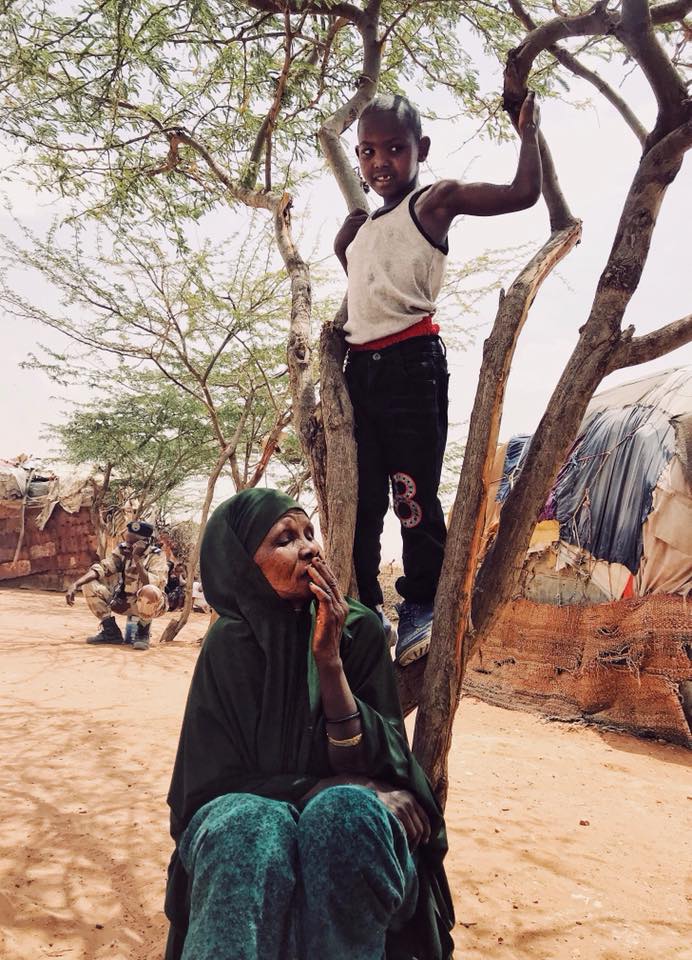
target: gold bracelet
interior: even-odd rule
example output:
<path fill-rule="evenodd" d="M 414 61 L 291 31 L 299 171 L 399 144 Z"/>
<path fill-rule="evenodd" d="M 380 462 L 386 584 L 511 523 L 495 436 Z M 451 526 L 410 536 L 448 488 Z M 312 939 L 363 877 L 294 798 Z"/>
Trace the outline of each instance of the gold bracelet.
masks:
<path fill-rule="evenodd" d="M 350 738 L 342 740 L 338 740 L 333 738 L 327 734 L 327 737 L 329 744 L 335 747 L 354 747 L 360 744 L 362 740 L 362 733 L 358 733 L 358 734 Z"/>

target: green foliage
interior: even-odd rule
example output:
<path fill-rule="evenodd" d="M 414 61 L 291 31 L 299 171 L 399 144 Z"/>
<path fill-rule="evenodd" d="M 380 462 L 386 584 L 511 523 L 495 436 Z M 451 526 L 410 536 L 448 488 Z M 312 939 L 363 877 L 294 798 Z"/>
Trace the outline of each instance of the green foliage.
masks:
<path fill-rule="evenodd" d="M 138 375 L 127 379 L 114 375 L 100 397 L 90 403 L 79 405 L 66 422 L 55 425 L 50 433 L 61 441 L 63 458 L 74 464 L 90 463 L 104 471 L 111 468 L 104 506 L 120 506 L 130 502 L 138 515 L 148 514 L 155 504 L 158 511 L 165 510 L 167 501 L 173 491 L 192 477 L 203 477 L 208 473 L 215 458 L 215 447 L 208 428 L 188 395 L 181 393 L 160 375 Z"/>
<path fill-rule="evenodd" d="M 39 187 L 60 191 L 96 216 L 114 215 L 126 222 L 143 220 L 169 230 L 185 219 L 196 220 L 220 204 L 237 203 L 239 187 L 292 192 L 321 165 L 317 143 L 319 126 L 356 90 L 363 68 L 363 44 L 355 19 L 372 4 L 340 4 L 330 1 L 274 4 L 267 0 L 179 0 L 164 4 L 157 0 L 104 0 L 96 6 L 86 0 L 70 0 L 59 4 L 44 0 L 13 0 L 0 14 L 0 131 L 25 149 L 17 173 L 32 172 Z M 378 25 L 383 57 L 379 87 L 389 91 L 449 88 L 466 117 L 477 117 L 482 133 L 505 136 L 510 128 L 501 107 L 499 71 L 484 91 L 470 52 L 488 54 L 500 66 L 523 38 L 527 29 L 510 7 L 479 0 L 383 1 Z M 542 96 L 563 95 L 565 82 L 554 59 L 547 52 L 537 59 L 530 83 Z M 609 37 L 590 37 L 565 43 L 589 65 L 611 58 L 618 45 Z M 531 23 L 553 19 L 557 9 L 547 0 L 527 0 L 522 8 Z M 181 129 L 212 158 L 226 179 L 220 179 L 199 150 L 174 138 Z M 582 14 L 589 5 L 576 0 L 564 0 L 559 14 Z M 659 29 L 663 41 L 674 45 L 670 24 Z"/>
<path fill-rule="evenodd" d="M 207 475 L 222 452 L 228 448 L 234 483 L 238 488 L 257 481 L 265 469 L 262 458 L 266 442 L 275 432 L 278 439 L 291 417 L 282 329 L 290 312 L 290 292 L 283 273 L 273 266 L 267 234 L 254 225 L 247 236 L 233 238 L 221 251 L 205 245 L 183 257 L 149 234 L 117 236 L 104 229 L 86 231 L 73 225 L 69 246 L 62 239 L 67 228 L 53 229 L 45 241 L 25 230 L 25 243 L 10 243 L 4 257 L 0 299 L 6 313 L 57 329 L 72 342 L 64 352 L 42 347 L 27 361 L 61 385 L 84 384 L 96 392 L 92 403 L 77 409 L 65 426 L 56 428 L 70 460 L 114 464 L 114 481 L 139 489 L 155 482 L 162 495 L 189 478 Z M 12 277 L 19 264 L 47 283 L 48 308 L 18 294 Z M 304 468 L 294 443 L 281 441 L 275 456 L 277 476 L 287 482 Z"/>
<path fill-rule="evenodd" d="M 80 201 L 96 213 L 117 210 L 119 216 L 137 219 L 143 205 L 165 224 L 172 204 L 178 213 L 196 219 L 229 195 L 190 146 L 178 146 L 175 160 L 169 152 L 170 137 L 183 128 L 205 147 L 234 183 L 254 184 L 256 178 L 278 191 L 292 186 L 315 167 L 317 131 L 322 123 L 356 87 L 362 67 L 362 41 L 354 24 L 329 12 L 330 3 L 296 5 L 301 12 L 287 15 L 255 9 L 251 3 L 204 0 L 166 4 L 144 0 L 124 5 L 118 2 L 60 4 L 60 11 L 39 0 L 17 0 L 3 12 L 5 44 L 0 52 L 0 128 L 17 141 L 35 147 L 21 160 L 35 169 L 39 182 Z M 381 88 L 395 90 L 414 80 L 432 88 L 442 82 L 451 88 L 470 112 L 479 111 L 477 79 L 458 30 L 459 4 L 452 2 L 419 3 L 387 2 L 382 7 L 383 59 Z M 271 161 L 266 163 L 267 149 L 257 138 L 273 103 L 279 112 L 271 137 Z M 468 3 L 464 14 L 475 30 L 483 29 L 475 20 L 488 18 L 486 6 Z M 496 14 L 497 18 L 512 23 L 512 17 Z"/>

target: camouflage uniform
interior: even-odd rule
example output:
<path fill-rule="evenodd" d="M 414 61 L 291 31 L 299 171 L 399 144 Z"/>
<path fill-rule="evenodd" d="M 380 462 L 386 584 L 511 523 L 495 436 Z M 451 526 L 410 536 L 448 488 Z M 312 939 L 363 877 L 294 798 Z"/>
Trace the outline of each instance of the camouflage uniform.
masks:
<path fill-rule="evenodd" d="M 157 601 L 149 601 L 139 596 L 141 589 L 139 571 L 131 556 L 126 556 L 122 550 L 122 545 L 118 545 L 109 556 L 91 566 L 98 579 L 82 586 L 82 593 L 91 612 L 100 620 L 112 616 L 113 612 L 110 607 L 110 603 L 121 588 L 130 602 L 125 614 L 136 616 L 141 624 L 148 624 L 154 618 L 165 612 L 166 605 L 164 589 L 168 576 L 168 567 L 166 559 L 159 548 L 149 545 L 139 560 L 147 571 L 150 585 L 156 588 L 159 595 Z"/>

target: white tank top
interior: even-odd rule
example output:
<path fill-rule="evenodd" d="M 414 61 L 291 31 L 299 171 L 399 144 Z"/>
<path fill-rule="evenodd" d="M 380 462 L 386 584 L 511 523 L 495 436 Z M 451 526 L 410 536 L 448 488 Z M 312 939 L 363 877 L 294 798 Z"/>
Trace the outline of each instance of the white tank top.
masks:
<path fill-rule="evenodd" d="M 385 211 L 377 210 L 368 218 L 346 250 L 348 269 L 348 319 L 344 327 L 347 343 L 361 344 L 398 333 L 434 313 L 445 270 L 448 243 L 437 244 L 427 236 L 420 224 L 415 211 L 416 202 L 428 187 L 413 190 L 393 208 Z"/>

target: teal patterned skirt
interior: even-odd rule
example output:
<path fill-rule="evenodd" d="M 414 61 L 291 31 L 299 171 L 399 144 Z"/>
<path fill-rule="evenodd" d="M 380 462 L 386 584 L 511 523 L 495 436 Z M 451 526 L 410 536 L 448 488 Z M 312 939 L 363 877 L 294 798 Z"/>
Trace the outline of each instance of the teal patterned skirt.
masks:
<path fill-rule="evenodd" d="M 180 858 L 191 880 L 190 920 L 182 960 L 384 960 L 386 931 L 398 928 L 414 914 L 418 891 L 418 879 L 403 827 L 370 789 L 353 786 L 334 786 L 316 795 L 301 812 L 291 804 L 248 794 L 227 794 L 214 799 L 195 813 L 179 842 Z"/>

